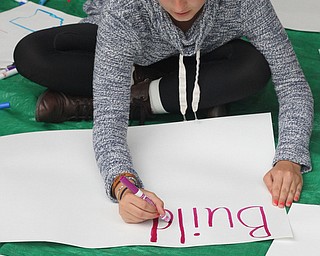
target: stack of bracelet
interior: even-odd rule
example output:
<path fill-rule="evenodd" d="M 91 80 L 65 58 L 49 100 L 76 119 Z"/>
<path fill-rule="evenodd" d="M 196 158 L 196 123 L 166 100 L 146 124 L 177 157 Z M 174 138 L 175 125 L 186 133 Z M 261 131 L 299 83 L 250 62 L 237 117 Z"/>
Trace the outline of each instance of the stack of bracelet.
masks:
<path fill-rule="evenodd" d="M 124 194 L 124 193 L 127 189 L 128 188 L 124 185 L 121 185 L 117 190 L 116 192 L 115 190 L 117 186 L 118 186 L 120 182 L 120 178 L 123 176 L 125 176 L 128 180 L 133 181 L 133 182 L 137 187 L 137 181 L 136 176 L 130 173 L 123 173 L 121 174 L 115 178 L 115 179 L 112 186 L 112 196 L 118 200 L 119 202 Z"/>

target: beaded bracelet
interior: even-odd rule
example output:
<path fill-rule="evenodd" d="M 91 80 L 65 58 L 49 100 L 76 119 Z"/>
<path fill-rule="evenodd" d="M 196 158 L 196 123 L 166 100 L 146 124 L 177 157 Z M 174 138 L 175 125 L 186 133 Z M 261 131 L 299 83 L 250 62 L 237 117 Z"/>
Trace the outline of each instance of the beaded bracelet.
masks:
<path fill-rule="evenodd" d="M 130 176 L 126 178 L 130 181 L 133 181 L 134 185 L 137 186 L 137 179 L 135 177 L 131 176 Z"/>
<path fill-rule="evenodd" d="M 118 191 L 117 195 L 117 200 L 119 201 L 121 200 L 123 195 L 124 195 L 124 193 L 128 188 L 129 187 L 125 187 L 122 191 L 120 195 L 121 196 L 118 196 L 120 192 L 121 191 Z M 130 177 L 126 178 L 130 181 L 131 179 L 136 186 L 137 184 L 137 182 L 135 178 L 133 177 Z M 121 190 L 122 188 L 122 186 L 121 186 L 119 190 Z"/>
<path fill-rule="evenodd" d="M 118 199 L 119 202 L 122 198 L 124 194 L 124 192 L 129 188 L 125 187 L 121 193 Z"/>
<path fill-rule="evenodd" d="M 116 197 L 117 200 L 120 201 L 120 199 L 119 195 L 122 189 L 126 188 L 126 186 L 124 185 L 120 185 L 122 186 L 118 189 Z"/>
<path fill-rule="evenodd" d="M 137 179 L 134 174 L 128 173 L 123 173 L 119 175 L 114 179 L 113 185 L 112 183 L 111 193 L 114 198 L 118 198 L 116 197 L 115 188 L 119 185 L 120 181 L 120 179 L 123 175 L 124 176 L 130 180 L 132 180 L 136 186 L 137 184 Z"/>

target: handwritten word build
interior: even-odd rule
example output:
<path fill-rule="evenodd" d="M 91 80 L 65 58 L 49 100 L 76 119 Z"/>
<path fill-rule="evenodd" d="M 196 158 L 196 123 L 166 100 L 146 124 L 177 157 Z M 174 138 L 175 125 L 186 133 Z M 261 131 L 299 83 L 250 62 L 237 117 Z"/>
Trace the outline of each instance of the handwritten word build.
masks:
<path fill-rule="evenodd" d="M 233 213 L 228 207 L 206 208 L 199 209 L 195 207 L 188 211 L 178 208 L 176 214 L 176 215 L 171 211 L 167 209 L 166 210 L 171 217 L 171 221 L 163 226 L 164 222 L 159 221 L 159 219 L 154 219 L 150 234 L 150 242 L 156 243 L 161 235 L 166 235 L 163 233 L 167 232 L 172 225 L 178 224 L 179 238 L 181 244 L 185 244 L 189 234 L 195 237 L 201 236 L 201 230 L 199 226 L 200 216 L 206 219 L 204 222 L 206 227 L 202 227 L 202 230 L 206 229 L 210 229 L 210 234 L 218 236 L 221 235 L 221 232 L 231 234 L 230 231 L 241 228 L 246 230 L 248 236 L 258 239 L 261 238 L 266 238 L 271 236 L 268 226 L 266 214 L 263 206 L 248 206 L 240 209 Z M 188 226 L 184 225 L 187 221 L 187 216 L 189 225 Z M 194 225 L 190 226 L 190 218 L 192 218 L 191 223 Z M 218 222 L 220 226 L 216 226 Z"/>

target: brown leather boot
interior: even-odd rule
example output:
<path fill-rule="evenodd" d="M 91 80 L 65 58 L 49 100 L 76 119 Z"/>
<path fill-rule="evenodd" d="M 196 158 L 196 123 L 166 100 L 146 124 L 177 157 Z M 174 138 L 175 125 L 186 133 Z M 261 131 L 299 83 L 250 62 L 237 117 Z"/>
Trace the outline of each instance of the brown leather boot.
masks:
<path fill-rule="evenodd" d="M 143 66 L 135 65 L 135 69 L 133 75 L 134 83 L 131 87 L 130 110 L 130 120 L 139 120 L 140 125 L 144 124 L 146 120 L 153 118 L 155 116 L 152 114 L 149 96 L 149 87 L 152 80 L 156 80 L 163 76 L 164 74 L 152 68 Z"/>
<path fill-rule="evenodd" d="M 226 116 L 228 113 L 227 107 L 226 104 L 222 104 L 222 105 L 215 106 L 211 108 L 206 109 L 202 109 L 197 112 L 197 115 L 199 119 L 209 118 L 220 117 Z"/>
<path fill-rule="evenodd" d="M 130 120 L 139 120 L 139 125 L 144 124 L 146 120 L 152 118 L 153 116 L 151 109 L 150 101 L 149 96 L 149 88 L 151 80 L 150 79 L 146 79 L 143 81 L 135 84 L 131 86 L 130 108 Z"/>
<path fill-rule="evenodd" d="M 38 122 L 56 123 L 60 123 L 66 121 L 92 120 L 93 116 L 93 102 L 92 98 L 76 97 L 72 96 L 68 96 L 61 92 L 46 90 L 38 99 L 36 106 L 36 112 L 35 117 Z"/>
<path fill-rule="evenodd" d="M 228 113 L 226 104 L 221 104 L 223 105 L 220 105 L 213 107 L 209 109 L 207 109 L 207 116 L 208 118 L 221 117 L 228 115 L 226 114 Z"/>
<path fill-rule="evenodd" d="M 154 69 L 147 66 L 134 65 L 136 66 L 135 67 L 133 74 L 134 84 L 140 83 L 141 82 L 147 79 L 154 80 L 156 80 L 164 76 L 164 73 Z"/>

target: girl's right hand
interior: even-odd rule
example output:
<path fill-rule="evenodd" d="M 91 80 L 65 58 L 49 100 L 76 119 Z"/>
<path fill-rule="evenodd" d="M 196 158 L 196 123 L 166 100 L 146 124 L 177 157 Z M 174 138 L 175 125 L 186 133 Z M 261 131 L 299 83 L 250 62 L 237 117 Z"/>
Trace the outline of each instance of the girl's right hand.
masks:
<path fill-rule="evenodd" d="M 139 223 L 156 218 L 160 216 L 165 214 L 164 205 L 163 201 L 154 193 L 143 189 L 141 189 L 145 195 L 151 199 L 155 205 L 155 206 L 140 198 L 135 195 L 127 189 L 124 193 L 119 203 L 119 213 L 123 220 L 127 223 Z"/>

